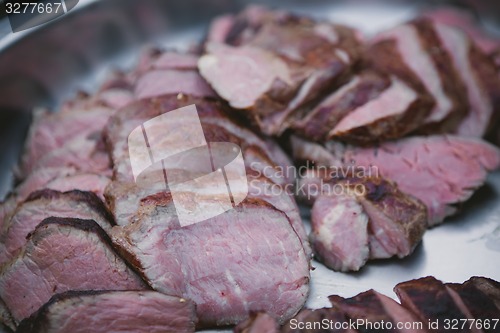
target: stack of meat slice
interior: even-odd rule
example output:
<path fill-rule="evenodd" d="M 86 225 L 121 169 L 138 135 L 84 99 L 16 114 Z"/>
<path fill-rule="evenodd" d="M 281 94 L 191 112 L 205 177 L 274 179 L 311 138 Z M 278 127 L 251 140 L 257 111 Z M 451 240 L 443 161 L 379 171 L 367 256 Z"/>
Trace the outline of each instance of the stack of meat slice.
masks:
<path fill-rule="evenodd" d="M 314 310 L 304 309 L 293 318 L 280 327 L 272 316 L 266 313 L 257 313 L 247 320 L 237 325 L 234 332 L 240 333 L 261 332 L 278 333 L 339 332 L 448 332 L 455 329 L 464 332 L 498 332 L 500 323 L 500 283 L 493 280 L 481 277 L 473 277 L 462 284 L 450 283 L 444 284 L 433 277 L 427 277 L 398 284 L 394 289 L 400 300 L 400 303 L 374 290 L 369 290 L 351 298 L 344 298 L 335 295 L 328 297 L 333 307 Z"/>
<path fill-rule="evenodd" d="M 272 175 L 289 165 L 288 158 L 270 141 L 266 141 L 224 117 L 225 105 L 210 96 L 196 97 L 185 93 L 158 97 L 133 103 L 116 113 L 110 120 L 106 129 L 106 137 L 114 165 L 114 179 L 106 191 L 105 195 L 119 226 L 112 229 L 112 237 L 122 253 L 142 275 L 151 287 L 164 293 L 185 297 L 195 301 L 201 326 L 209 326 L 233 324 L 246 317 L 250 311 L 264 308 L 282 321 L 298 311 L 305 302 L 308 292 L 310 250 L 297 207 L 292 197 L 287 192 L 273 193 L 269 186 L 291 184 L 293 180 Z M 177 219 L 172 198 L 169 193 L 154 189 L 144 189 L 135 184 L 131 168 L 127 139 L 131 131 L 144 122 L 167 112 L 192 104 L 196 105 L 207 142 L 232 142 L 241 148 L 250 183 L 248 197 L 233 210 L 199 223 L 182 227 Z M 162 128 L 148 128 L 148 135 L 162 134 Z M 177 133 L 185 138 L 191 133 Z"/>
<path fill-rule="evenodd" d="M 369 258 L 385 258 L 394 255 L 401 257 L 408 255 L 420 240 L 425 227 L 429 227 L 439 224 L 447 217 L 457 212 L 457 205 L 469 199 L 477 188 L 485 183 L 488 172 L 500 168 L 500 149 L 479 139 L 455 136 L 435 136 L 417 136 L 383 143 L 374 147 L 358 147 L 331 141 L 323 145 L 306 141 L 297 137 L 292 138 L 293 156 L 298 163 L 314 165 L 300 181 L 300 193 L 309 203 L 313 203 L 312 225 L 315 251 L 329 267 L 339 270 L 356 270 Z M 367 209 L 364 196 L 346 194 L 345 188 L 342 184 L 346 181 L 339 170 L 355 171 L 359 169 L 362 176 L 375 176 L 391 181 L 378 180 L 374 189 L 376 201 L 386 202 L 385 206 L 377 211 Z M 383 242 L 372 247 L 374 239 L 358 232 L 366 229 L 367 224 L 374 235 L 390 235 L 393 243 L 400 246 L 389 247 Z M 350 226 L 348 238 L 340 236 L 336 228 L 342 228 L 338 221 Z M 333 193 L 323 186 L 325 183 L 337 185 L 342 189 L 341 193 Z M 392 221 L 397 228 L 389 229 L 377 223 L 381 219 L 385 221 Z M 373 187 L 373 180 L 365 177 L 361 179 L 365 188 Z M 404 226 L 420 226 L 417 233 L 406 233 L 412 231 Z M 339 257 L 352 264 L 345 266 L 338 264 Z M 332 171 L 328 174 L 320 173 L 325 168 Z M 402 202 L 414 203 L 410 205 L 400 206 Z M 366 198 L 373 201 L 368 190 Z M 366 249 L 367 242 L 370 246 L 369 255 Z M 402 244 L 413 244 L 409 247 L 401 247 Z M 422 207 L 426 207 L 426 213 L 422 214 Z M 398 230 L 406 230 L 402 233 L 393 233 Z"/>
<path fill-rule="evenodd" d="M 232 107 L 238 109 L 265 134 L 281 134 L 305 107 L 341 83 L 349 74 L 360 58 L 360 43 L 356 30 L 327 22 L 320 22 L 279 11 L 270 11 L 262 7 L 251 6 L 235 17 L 226 16 L 214 21 L 210 29 L 206 46 L 206 54 L 201 57 L 198 63 L 200 72 L 220 96 L 227 100 Z"/>

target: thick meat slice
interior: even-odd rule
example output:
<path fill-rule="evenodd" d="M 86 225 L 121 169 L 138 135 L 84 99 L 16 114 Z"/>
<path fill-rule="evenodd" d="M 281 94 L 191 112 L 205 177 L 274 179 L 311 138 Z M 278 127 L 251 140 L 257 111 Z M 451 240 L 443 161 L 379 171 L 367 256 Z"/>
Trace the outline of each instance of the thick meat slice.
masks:
<path fill-rule="evenodd" d="M 250 7 L 233 20 L 232 28 L 224 27 L 222 35 L 227 33 L 226 37 L 219 36 L 210 40 L 206 47 L 207 54 L 201 57 L 198 66 L 202 75 L 210 83 L 217 93 L 229 102 L 234 108 L 243 109 L 242 113 L 254 122 L 265 134 L 281 134 L 289 125 L 295 111 L 329 91 L 333 85 L 337 85 L 349 71 L 359 58 L 359 42 L 355 32 L 348 28 L 324 22 L 316 22 L 308 18 L 298 17 L 279 11 L 273 12 L 260 7 Z M 233 47 L 225 46 L 219 42 L 222 40 Z"/>
<path fill-rule="evenodd" d="M 328 132 L 328 137 L 356 143 L 368 144 L 379 141 L 398 138 L 403 136 L 416 129 L 425 117 L 427 110 L 432 106 L 432 100 L 425 95 L 419 96 L 416 91 L 402 81 L 395 77 L 391 77 L 390 82 L 390 86 L 375 98 L 360 106 L 340 120 L 338 124 Z"/>
<path fill-rule="evenodd" d="M 471 285 L 478 289 L 494 302 L 500 312 L 500 283 L 491 279 L 483 277 L 472 277 L 471 279 L 465 282 L 465 285 Z"/>
<path fill-rule="evenodd" d="M 357 271 L 365 264 L 369 257 L 368 234 L 368 218 L 361 205 L 354 196 L 346 195 L 320 196 L 315 202 L 313 207 L 311 220 L 312 224 L 311 242 L 318 259 L 331 268 L 338 271 Z"/>
<path fill-rule="evenodd" d="M 432 277 L 421 278 L 421 279 L 404 282 L 396 285 L 394 289 L 401 302 L 401 304 L 415 314 L 422 322 L 426 323 L 430 321 L 439 321 L 439 327 L 432 331 L 439 332 L 449 332 L 444 327 L 446 319 L 451 321 L 456 320 L 460 321 L 468 319 L 467 315 L 465 314 L 449 292 L 445 285 L 440 281 Z M 466 326 L 461 332 L 477 332 L 478 330 L 471 330 Z"/>
<path fill-rule="evenodd" d="M 203 326 L 235 324 L 247 317 L 250 311 L 265 311 L 282 322 L 295 314 L 305 302 L 308 293 L 309 271 L 308 259 L 299 238 L 293 229 L 286 215 L 261 200 L 247 199 L 235 208 L 213 218 L 181 228 L 175 214 L 172 200 L 169 194 L 159 194 L 143 199 L 141 208 L 130 225 L 113 228 L 113 238 L 121 250 L 145 277 L 150 285 L 158 291 L 191 299 L 196 303 L 198 316 Z"/>
<path fill-rule="evenodd" d="M 103 204 L 96 195 L 90 192 L 83 192 L 75 190 L 64 193 L 52 190 L 41 190 L 32 194 L 26 201 L 18 206 L 9 220 L 5 222 L 1 230 L 0 238 L 2 242 L 0 244 L 0 264 L 4 264 L 18 254 L 27 241 L 27 236 L 34 231 L 38 224 L 46 218 L 54 216 L 57 217 L 71 217 L 85 219 L 91 219 L 97 222 L 104 230 L 109 231 L 114 223 L 114 219 L 109 213 Z"/>
<path fill-rule="evenodd" d="M 330 300 L 334 308 L 343 313 L 353 321 L 359 322 L 363 321 L 363 324 L 356 327 L 359 331 L 374 332 L 397 332 L 414 333 L 427 332 L 426 326 L 427 321 L 420 322 L 413 314 L 396 302 L 388 297 L 373 290 L 369 290 L 349 299 L 344 299 L 337 296 L 330 296 Z M 404 326 L 400 329 L 396 328 L 400 323 Z M 385 328 L 378 327 L 383 321 Z M 392 327 L 388 328 L 390 322 Z"/>
<path fill-rule="evenodd" d="M 371 71 L 367 71 L 355 76 L 348 82 L 338 89 L 326 97 L 316 106 L 305 114 L 303 118 L 294 121 L 291 127 L 303 136 L 314 141 L 325 141 L 328 137 L 330 131 L 347 115 L 368 102 L 378 97 L 390 84 L 389 78 Z"/>
<path fill-rule="evenodd" d="M 233 332 L 236 333 L 278 333 L 280 332 L 278 323 L 273 317 L 268 314 L 264 312 L 259 312 L 257 313 L 252 313 L 249 318 L 241 322 L 235 326 Z"/>
<path fill-rule="evenodd" d="M 10 310 L 16 322 L 23 320 L 37 310 L 54 295 L 61 292 L 72 290 L 141 290 L 146 288 L 144 283 L 125 263 L 114 251 L 109 238 L 94 220 L 85 220 L 65 218 L 48 218 L 38 225 L 18 257 L 8 264 L 3 266 L 0 275 L 0 295 Z"/>
<path fill-rule="evenodd" d="M 319 333 L 324 332 L 347 333 L 353 333 L 358 332 L 351 328 L 351 325 L 347 320 L 343 312 L 335 308 L 322 308 L 317 310 L 305 309 L 301 310 L 298 314 L 283 325 L 281 331 L 283 333 Z"/>
<path fill-rule="evenodd" d="M 378 147 L 370 148 L 364 148 L 346 147 L 343 154 L 338 151 L 339 146 L 333 149 L 342 154 L 345 164 L 353 162 L 358 166 L 366 168 L 374 167 L 378 169 L 381 176 L 396 183 L 401 191 L 421 200 L 428 207 L 429 224 L 434 225 L 442 222 L 445 217 L 454 214 L 457 209 L 453 206 L 470 198 L 476 188 L 482 185 L 486 181 L 487 172 L 497 169 L 500 165 L 500 151 L 495 147 L 479 139 L 450 136 L 431 136 L 427 137 L 413 137 L 383 144 Z"/>
<path fill-rule="evenodd" d="M 85 333 L 89 332 L 102 333 L 114 332 L 118 333 L 133 332 L 139 333 L 143 332 L 154 333 L 174 332 L 185 333 L 194 332 L 196 321 L 195 306 L 191 301 L 151 291 L 69 291 L 52 297 L 49 301 L 30 317 L 21 322 L 16 333 Z"/>
<path fill-rule="evenodd" d="M 95 174 L 87 173 L 80 173 L 65 177 L 61 177 L 53 179 L 44 186 L 45 188 L 63 192 L 69 191 L 73 189 L 76 189 L 80 191 L 84 191 L 91 192 L 97 195 L 100 199 L 104 201 L 104 191 L 110 182 L 110 178 L 103 176 Z"/>
<path fill-rule="evenodd" d="M 339 271 L 359 270 L 365 263 L 369 259 L 389 258 L 393 256 L 404 257 L 412 253 L 421 240 L 427 225 L 426 207 L 419 201 L 401 192 L 392 184 L 379 178 L 368 178 L 350 178 L 325 184 L 329 186 L 321 189 L 322 193 L 314 204 L 311 218 L 313 230 L 311 237 L 313 246 L 319 256 L 328 267 Z"/>
<path fill-rule="evenodd" d="M 481 137 L 485 135 L 493 123 L 493 118 L 498 116 L 493 113 L 498 113 L 498 108 L 500 85 L 500 78 L 495 65 L 492 59 L 478 49 L 466 35 L 456 29 L 440 24 L 435 24 L 436 31 L 446 50 L 451 56 L 453 64 L 458 71 L 467 89 L 467 94 L 470 105 L 470 110 L 468 115 L 460 124 L 456 132 L 458 135 Z"/>
<path fill-rule="evenodd" d="M 25 151 L 23 155 L 19 172 L 19 176 L 23 178 L 27 175 L 41 158 L 53 150 L 63 147 L 67 143 L 78 138 L 87 138 L 92 137 L 103 129 L 111 114 L 112 110 L 108 108 L 100 107 L 95 107 L 90 110 L 54 113 L 40 112 L 35 113 L 35 118 L 28 135 L 25 146 Z"/>

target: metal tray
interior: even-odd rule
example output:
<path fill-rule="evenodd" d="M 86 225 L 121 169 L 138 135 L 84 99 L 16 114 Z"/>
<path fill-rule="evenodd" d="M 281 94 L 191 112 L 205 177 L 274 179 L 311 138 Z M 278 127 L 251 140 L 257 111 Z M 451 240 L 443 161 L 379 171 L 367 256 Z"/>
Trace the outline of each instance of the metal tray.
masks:
<path fill-rule="evenodd" d="M 31 110 L 37 106 L 46 106 L 54 109 L 78 90 L 93 91 L 106 74 L 114 68 L 127 68 L 133 65 L 142 47 L 146 45 L 158 45 L 183 49 L 202 38 L 210 19 L 219 14 L 238 11 L 249 2 L 224 0 L 142 1 L 124 0 L 81 0 L 75 9 L 63 17 L 41 27 L 12 34 L 6 19 L 0 20 L 0 79 L 0 149 L 2 156 L 0 160 L 0 199 L 8 192 L 12 185 L 12 168 L 18 159 L 29 123 Z M 333 294 L 349 297 L 372 288 L 395 298 L 392 289 L 398 282 L 430 275 L 446 281 L 461 282 L 475 275 L 486 276 L 500 281 L 500 171 L 490 175 L 487 183 L 462 208 L 461 213 L 449 219 L 442 225 L 427 232 L 422 243 L 411 257 L 401 260 L 383 260 L 370 263 L 358 273 L 349 274 L 333 272 L 315 261 L 312 273 L 311 293 L 306 306 L 314 308 L 329 306 L 327 296 Z M 346 1 L 277 1 L 266 4 L 317 17 L 326 18 L 357 27 L 369 34 L 411 18 L 421 6 L 438 5 L 443 3 L 438 1 L 417 2 L 405 1 Z M 488 29 L 498 31 L 500 5 L 488 0 L 467 3 L 472 4 Z M 305 220 L 308 221 L 308 209 L 302 209 Z"/>

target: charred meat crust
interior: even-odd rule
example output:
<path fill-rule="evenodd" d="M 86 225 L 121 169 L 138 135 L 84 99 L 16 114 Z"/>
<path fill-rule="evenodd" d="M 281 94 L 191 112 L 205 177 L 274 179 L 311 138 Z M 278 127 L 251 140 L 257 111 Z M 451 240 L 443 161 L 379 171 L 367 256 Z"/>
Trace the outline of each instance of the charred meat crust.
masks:
<path fill-rule="evenodd" d="M 34 201 L 41 199 L 46 199 L 50 200 L 62 198 L 74 199 L 75 201 L 79 201 L 84 202 L 100 215 L 112 225 L 116 225 L 114 217 L 109 211 L 102 201 L 95 193 L 86 191 L 74 190 L 63 192 L 58 191 L 49 189 L 43 189 L 31 193 L 25 201 L 26 202 Z"/>

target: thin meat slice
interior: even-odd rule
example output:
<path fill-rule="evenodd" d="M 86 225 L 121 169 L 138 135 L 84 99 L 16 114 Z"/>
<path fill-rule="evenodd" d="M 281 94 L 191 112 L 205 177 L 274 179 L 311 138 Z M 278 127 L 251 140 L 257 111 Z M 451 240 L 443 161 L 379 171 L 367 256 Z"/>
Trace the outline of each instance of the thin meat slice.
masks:
<path fill-rule="evenodd" d="M 111 241 L 104 231 L 92 220 L 85 220 L 66 218 L 48 218 L 38 225 L 19 255 L 7 265 L 3 265 L 0 275 L 0 296 L 11 311 L 13 317 L 17 323 L 34 313 L 55 294 L 71 290 L 142 290 L 146 288 L 144 283 L 125 263 L 114 251 Z"/>
<path fill-rule="evenodd" d="M 34 314 L 21 322 L 16 332 L 23 333 L 85 333 L 90 331 L 95 333 L 122 332 L 140 332 L 157 333 L 172 332 L 187 333 L 195 331 L 195 325 L 197 321 L 194 304 L 188 300 L 151 291 L 71 291 L 55 295 Z"/>
<path fill-rule="evenodd" d="M 488 278 L 482 277 L 472 277 L 471 279 L 465 282 L 465 285 L 471 285 L 478 289 L 490 299 L 494 302 L 500 312 L 500 283 L 494 280 Z"/>
<path fill-rule="evenodd" d="M 0 263 L 3 264 L 15 257 L 27 242 L 27 236 L 34 231 L 38 224 L 46 218 L 54 216 L 59 217 L 87 219 L 91 219 L 95 221 L 105 230 L 109 232 L 114 224 L 114 220 L 98 197 L 94 193 L 75 190 L 64 193 L 52 190 L 41 190 L 30 195 L 26 201 L 19 205 L 8 220 L 4 224 L 0 236 L 1 241 Z"/>
<path fill-rule="evenodd" d="M 460 124 L 456 131 L 457 134 L 467 136 L 481 137 L 485 135 L 489 129 L 497 112 L 497 107 L 499 98 L 500 82 L 496 67 L 492 59 L 480 51 L 465 34 L 458 30 L 442 24 L 435 24 L 436 31 L 446 50 L 451 56 L 454 66 L 457 68 L 466 87 L 470 106 L 470 110 L 467 116 Z"/>
<path fill-rule="evenodd" d="M 309 278 L 309 262 L 299 238 L 293 229 L 286 215 L 261 200 L 248 198 L 235 208 L 213 218 L 181 228 L 175 214 L 172 198 L 166 192 L 144 198 L 133 223 L 113 229 L 113 239 L 127 258 L 145 277 L 150 285 L 158 291 L 191 299 L 196 303 L 201 326 L 207 326 L 235 324 L 246 318 L 251 311 L 265 311 L 282 322 L 294 315 L 302 306 L 307 298 Z"/>
<path fill-rule="evenodd" d="M 371 71 L 365 71 L 358 75 L 352 77 L 348 82 L 326 97 L 316 106 L 305 114 L 303 118 L 295 120 L 291 127 L 299 134 L 313 141 L 325 141 L 330 131 L 346 116 L 373 99 L 378 97 L 390 84 L 389 78 Z"/>
<path fill-rule="evenodd" d="M 80 191 L 91 192 L 95 194 L 104 202 L 104 193 L 105 189 L 111 181 L 109 177 L 104 176 L 90 173 L 79 173 L 69 176 L 56 178 L 47 183 L 44 187 L 48 189 L 54 190 L 62 192 L 66 192 L 75 189 Z"/>
<path fill-rule="evenodd" d="M 337 163 L 342 162 L 346 165 L 354 164 L 365 169 L 372 168 L 377 168 L 381 177 L 395 182 L 401 191 L 420 200 L 427 206 L 430 226 L 441 223 L 445 217 L 454 214 L 457 210 L 456 205 L 469 199 L 476 189 L 486 182 L 487 173 L 496 169 L 500 166 L 500 149 L 479 139 L 454 136 L 416 136 L 391 142 L 387 142 L 375 147 L 363 148 L 351 146 L 344 146 L 332 143 L 329 149 L 335 156 L 331 156 L 332 159 L 338 158 Z"/>
<path fill-rule="evenodd" d="M 46 184 L 58 178 L 63 178 L 77 173 L 77 170 L 73 167 L 53 167 L 49 168 L 44 168 L 37 170 L 29 175 L 23 182 L 16 186 L 13 190 L 13 194 L 17 196 L 19 199 L 21 201 L 25 199 L 33 192 L 44 188 Z"/>
<path fill-rule="evenodd" d="M 345 314 L 345 316 L 353 321 L 360 322 L 364 323 L 356 327 L 358 330 L 365 331 L 413 333 L 427 332 L 426 325 L 427 321 L 421 322 L 416 316 L 396 302 L 388 297 L 373 290 L 369 290 L 351 298 L 345 299 L 335 296 L 330 296 L 329 298 L 334 308 Z M 397 328 L 399 324 L 402 328 Z M 385 323 L 382 327 L 381 323 Z"/>
<path fill-rule="evenodd" d="M 421 240 L 426 229 L 427 221 L 426 207 L 419 201 L 399 191 L 395 185 L 381 179 L 365 177 L 367 178 L 353 178 L 327 183 L 328 187 L 321 188 L 322 192 L 314 203 L 311 218 L 313 230 L 311 238 L 313 246 L 319 256 L 327 266 L 335 270 L 345 271 L 358 270 L 365 264 L 368 259 L 378 259 L 396 256 L 400 258 L 410 255 Z"/>
<path fill-rule="evenodd" d="M 317 22 L 309 18 L 299 17 L 280 11 L 270 11 L 262 7 L 251 6 L 236 17 L 228 19 L 222 28 L 214 27 L 217 37 L 209 40 L 206 46 L 206 54 L 201 57 L 198 65 L 200 72 L 220 96 L 226 100 L 259 127 L 264 134 L 281 134 L 293 122 L 294 114 L 309 103 L 330 91 L 332 87 L 339 84 L 359 59 L 360 47 L 356 32 L 349 28 L 324 22 Z M 221 40 L 228 45 L 222 45 Z"/>
<path fill-rule="evenodd" d="M 398 138 L 403 136 L 414 130 L 420 125 L 433 101 L 423 95 L 419 97 L 416 91 L 402 81 L 395 77 L 391 77 L 391 85 L 376 98 L 371 100 L 357 108 L 340 120 L 340 122 L 327 134 L 331 138 L 336 138 L 341 140 L 367 144 L 372 142 Z"/>
<path fill-rule="evenodd" d="M 322 308 L 320 309 L 303 309 L 293 318 L 288 321 L 282 326 L 281 331 L 283 333 L 316 333 L 325 332 L 348 333 L 353 333 L 357 332 L 349 322 L 342 311 L 335 308 Z M 338 299 L 342 299 L 339 296 Z"/>
<path fill-rule="evenodd" d="M 404 282 L 395 286 L 394 290 L 399 298 L 403 306 L 415 314 L 422 322 L 426 323 L 430 321 L 438 321 L 439 325 L 435 332 L 449 332 L 445 327 L 445 319 L 450 321 L 457 320 L 460 322 L 468 319 L 467 315 L 462 311 L 460 304 L 457 304 L 447 288 L 442 282 L 432 277 L 421 278 L 421 279 Z M 477 332 L 477 330 L 464 327 L 462 332 Z"/>
<path fill-rule="evenodd" d="M 31 126 L 25 146 L 25 151 L 23 155 L 19 172 L 20 178 L 24 178 L 32 169 L 41 158 L 55 149 L 63 147 L 66 143 L 79 138 L 88 138 L 102 131 L 111 114 L 112 110 L 108 108 L 98 107 L 94 107 L 93 109 L 80 112 L 76 111 L 49 114 L 49 113 L 40 111 L 35 113 L 35 118 Z"/>
<path fill-rule="evenodd" d="M 241 322 L 235 326 L 233 332 L 236 333 L 278 333 L 280 332 L 278 323 L 273 317 L 268 314 L 264 312 L 252 313 L 249 318 Z"/>
<path fill-rule="evenodd" d="M 456 69 L 452 64 L 451 57 L 440 40 L 432 22 L 422 19 L 404 24 L 378 34 L 374 38 L 367 51 L 367 60 L 370 65 L 383 72 L 398 76 L 423 96 L 431 96 L 435 104 L 426 106 L 427 110 L 421 109 L 424 117 L 418 124 L 422 131 L 433 131 L 444 132 L 455 130 L 467 112 L 466 89 Z"/>

